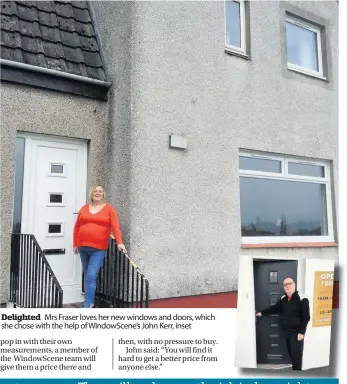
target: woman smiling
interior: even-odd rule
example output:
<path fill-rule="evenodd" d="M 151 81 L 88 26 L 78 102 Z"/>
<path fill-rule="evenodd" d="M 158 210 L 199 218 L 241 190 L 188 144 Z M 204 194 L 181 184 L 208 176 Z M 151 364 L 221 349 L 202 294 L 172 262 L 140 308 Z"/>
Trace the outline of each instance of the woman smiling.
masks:
<path fill-rule="evenodd" d="M 85 277 L 85 297 L 84 308 L 89 308 L 94 307 L 94 302 L 96 287 L 96 281 L 106 253 L 108 248 L 109 238 L 112 231 L 117 243 L 119 249 L 126 252 L 122 239 L 121 231 L 117 213 L 115 208 L 105 202 L 105 192 L 103 187 L 99 185 L 91 188 L 89 195 L 91 203 L 83 206 L 80 210 L 74 227 L 73 240 L 74 254 L 80 253 L 80 256 Z"/>

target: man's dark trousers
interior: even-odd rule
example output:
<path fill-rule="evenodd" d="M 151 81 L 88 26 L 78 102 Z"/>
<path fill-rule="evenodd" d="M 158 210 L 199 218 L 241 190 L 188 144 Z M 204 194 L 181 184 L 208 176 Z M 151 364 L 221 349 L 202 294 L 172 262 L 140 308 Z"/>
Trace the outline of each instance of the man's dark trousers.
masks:
<path fill-rule="evenodd" d="M 302 370 L 302 360 L 303 354 L 304 340 L 300 341 L 297 340 L 297 334 L 293 334 L 289 335 L 286 335 L 286 340 L 288 352 L 292 362 L 292 369 L 295 370 Z"/>

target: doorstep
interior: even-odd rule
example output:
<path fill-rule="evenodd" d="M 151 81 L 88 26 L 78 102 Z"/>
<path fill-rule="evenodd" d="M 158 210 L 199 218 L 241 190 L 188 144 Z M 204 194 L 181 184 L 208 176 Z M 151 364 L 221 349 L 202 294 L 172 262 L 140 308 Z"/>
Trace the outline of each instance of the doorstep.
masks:
<path fill-rule="evenodd" d="M 257 364 L 257 369 L 274 370 L 292 370 L 292 365 L 290 364 Z M 301 371 L 303 372 L 306 371 L 308 372 L 321 373 L 329 373 L 329 366 L 323 366 L 325 367 L 313 368 Z"/>
<path fill-rule="evenodd" d="M 257 367 L 259 369 L 280 370 L 289 369 L 292 369 L 292 365 L 290 364 L 258 364 Z"/>
<path fill-rule="evenodd" d="M 64 303 L 63 308 L 82 308 L 83 306 L 83 302 L 76 302 L 78 303 L 73 303 L 65 304 Z"/>

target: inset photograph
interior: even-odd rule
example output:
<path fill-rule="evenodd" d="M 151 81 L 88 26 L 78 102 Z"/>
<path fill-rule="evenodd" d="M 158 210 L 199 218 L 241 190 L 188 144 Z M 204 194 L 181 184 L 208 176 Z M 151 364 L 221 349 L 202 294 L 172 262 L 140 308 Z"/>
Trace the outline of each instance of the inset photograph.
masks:
<path fill-rule="evenodd" d="M 239 278 L 239 286 L 237 310 L 237 324 L 235 350 L 235 366 L 242 368 L 252 368 L 276 370 L 282 369 L 298 371 L 325 367 L 329 367 L 332 317 L 333 289 L 334 281 L 334 260 L 322 259 L 303 259 L 299 260 L 279 259 L 271 259 L 267 257 L 249 256 L 240 257 Z"/>

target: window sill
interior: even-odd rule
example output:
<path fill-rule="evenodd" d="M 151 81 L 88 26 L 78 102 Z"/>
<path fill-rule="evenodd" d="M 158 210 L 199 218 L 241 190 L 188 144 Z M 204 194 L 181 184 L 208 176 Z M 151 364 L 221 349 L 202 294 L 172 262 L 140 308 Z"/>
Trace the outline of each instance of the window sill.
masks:
<path fill-rule="evenodd" d="M 251 60 L 251 59 L 250 55 L 244 54 L 240 52 L 239 52 L 227 47 L 225 47 L 224 51 L 226 52 L 224 53 L 242 58 L 246 60 Z"/>
<path fill-rule="evenodd" d="M 306 76 L 320 80 L 327 82 L 328 82 L 328 79 L 326 77 L 322 76 L 312 73 L 304 71 L 299 69 L 293 68 L 288 66 L 287 69 L 290 71 L 301 74 L 302 75 Z"/>
<path fill-rule="evenodd" d="M 272 243 L 250 244 L 242 244 L 241 248 L 247 249 L 254 248 L 309 248 L 316 247 L 320 248 L 327 247 L 338 247 L 338 244 L 334 242 L 307 242 L 299 243 L 301 242 L 297 242 L 295 243 Z"/>

